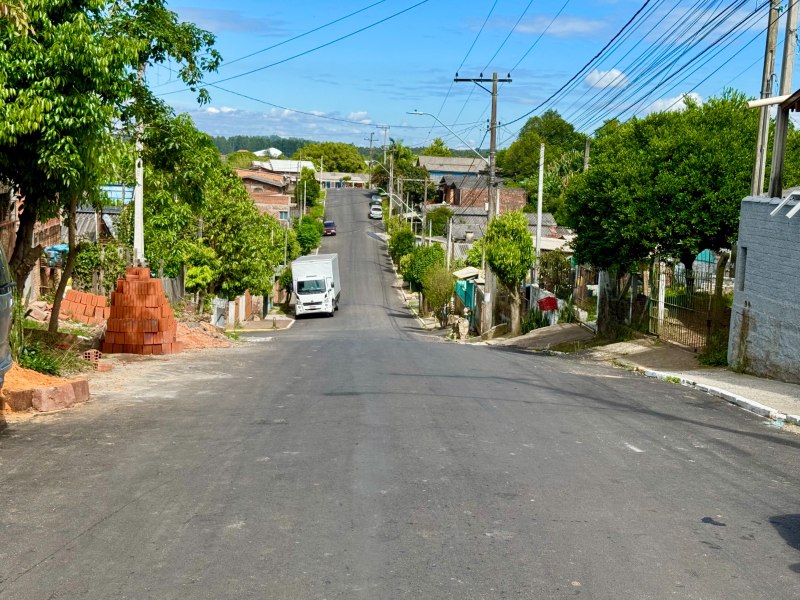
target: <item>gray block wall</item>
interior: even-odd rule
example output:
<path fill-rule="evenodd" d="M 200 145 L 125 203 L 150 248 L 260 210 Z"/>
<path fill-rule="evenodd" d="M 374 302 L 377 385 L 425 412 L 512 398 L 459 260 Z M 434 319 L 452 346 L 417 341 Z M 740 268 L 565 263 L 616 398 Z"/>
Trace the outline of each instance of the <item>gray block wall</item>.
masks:
<path fill-rule="evenodd" d="M 778 199 L 749 197 L 742 200 L 736 266 L 736 279 L 728 351 L 728 362 L 731 367 L 753 374 L 791 382 L 800 383 L 800 246 L 800 213 L 789 220 L 786 215 L 797 202 L 791 201 L 774 216 L 769 214 L 779 203 Z"/>

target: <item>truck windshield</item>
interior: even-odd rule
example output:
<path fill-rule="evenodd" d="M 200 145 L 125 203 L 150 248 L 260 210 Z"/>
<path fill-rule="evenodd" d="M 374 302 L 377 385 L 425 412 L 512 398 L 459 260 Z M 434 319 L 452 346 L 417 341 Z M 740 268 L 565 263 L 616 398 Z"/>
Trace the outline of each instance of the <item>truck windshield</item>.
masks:
<path fill-rule="evenodd" d="M 325 286 L 325 281 L 321 279 L 314 280 L 298 281 L 297 284 L 297 294 L 311 294 L 322 293 L 326 291 Z"/>

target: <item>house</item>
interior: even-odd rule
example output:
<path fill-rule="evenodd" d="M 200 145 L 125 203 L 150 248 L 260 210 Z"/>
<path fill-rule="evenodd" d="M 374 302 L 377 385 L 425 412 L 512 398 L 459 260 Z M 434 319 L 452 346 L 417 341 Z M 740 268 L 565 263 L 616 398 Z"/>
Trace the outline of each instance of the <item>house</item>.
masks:
<path fill-rule="evenodd" d="M 255 151 L 254 154 L 259 157 L 268 157 L 274 159 L 276 159 L 283 155 L 282 151 L 276 148 L 272 147 L 271 148 Z"/>
<path fill-rule="evenodd" d="M 287 175 L 258 170 L 238 169 L 235 171 L 242 181 L 248 194 L 258 209 L 263 214 L 270 214 L 284 224 L 288 224 L 291 218 L 292 210 L 296 205 L 293 201 L 292 195 L 288 190 L 289 184 Z"/>
<path fill-rule="evenodd" d="M 446 175 L 440 179 L 438 191 L 440 201 L 452 206 L 472 207 L 488 209 L 489 193 L 488 176 L 458 176 Z M 504 213 L 523 209 L 527 203 L 527 192 L 522 188 L 505 188 L 501 181 L 498 185 L 499 212 Z"/>
<path fill-rule="evenodd" d="M 285 176 L 291 192 L 294 185 L 299 179 L 303 169 L 310 169 L 316 173 L 316 169 L 314 165 L 311 161 L 303 160 L 275 159 L 271 159 L 266 161 L 253 161 L 251 170 L 257 170 Z"/>
<path fill-rule="evenodd" d="M 322 189 L 357 188 L 361 189 L 369 187 L 370 175 L 365 173 L 326 172 L 320 172 L 316 175 Z"/>
<path fill-rule="evenodd" d="M 424 168 L 428 171 L 431 180 L 435 182 L 440 181 L 442 177 L 448 176 L 461 177 L 476 177 L 487 171 L 487 162 L 477 157 L 450 157 L 428 156 L 419 156 L 417 159 L 417 166 Z"/>
<path fill-rule="evenodd" d="M 117 225 L 122 209 L 119 205 L 111 207 L 104 207 L 101 211 L 97 211 L 92 207 L 78 207 L 76 211 L 76 234 L 78 239 L 93 242 L 116 238 L 117 229 Z M 66 227 L 62 227 L 62 239 L 67 239 Z"/>
<path fill-rule="evenodd" d="M 730 367 L 754 374 L 800 384 L 800 313 L 797 309 L 797 301 L 800 296 L 800 279 L 797 275 L 797 265 L 800 260 L 800 247 L 797 243 L 800 235 L 800 192 L 787 193 L 783 199 L 751 196 L 744 199 L 741 204 L 734 293 L 727 356 Z"/>

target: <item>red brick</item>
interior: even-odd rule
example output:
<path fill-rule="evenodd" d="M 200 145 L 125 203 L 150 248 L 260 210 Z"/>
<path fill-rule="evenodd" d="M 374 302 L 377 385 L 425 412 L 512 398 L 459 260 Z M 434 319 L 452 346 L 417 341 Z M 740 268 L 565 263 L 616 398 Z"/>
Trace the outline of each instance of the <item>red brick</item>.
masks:
<path fill-rule="evenodd" d="M 143 350 L 142 354 L 147 355 L 152 355 L 153 353 L 153 345 L 149 344 L 145 344 L 144 346 L 143 344 Z"/>

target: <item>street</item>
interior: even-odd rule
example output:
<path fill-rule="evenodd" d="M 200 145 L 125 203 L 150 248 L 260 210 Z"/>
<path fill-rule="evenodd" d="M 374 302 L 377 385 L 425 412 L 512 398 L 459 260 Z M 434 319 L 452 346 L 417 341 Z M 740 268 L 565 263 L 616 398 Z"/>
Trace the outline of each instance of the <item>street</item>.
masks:
<path fill-rule="evenodd" d="M 339 253 L 342 285 L 341 308 L 333 318 L 303 318 L 286 331 L 252 333 L 233 349 L 216 349 L 133 363 L 124 393 L 102 392 L 87 406 L 6 426 L 0 433 L 0 598 L 33 600 L 53 598 L 120 599 L 469 599 L 526 598 L 793 600 L 800 598 L 800 439 L 715 398 L 683 387 L 577 359 L 442 342 L 426 334 L 401 304 L 378 222 L 367 219 L 369 193 L 353 189 L 328 191 L 328 217 L 336 221 L 337 236 L 323 239 L 322 253 Z"/>

